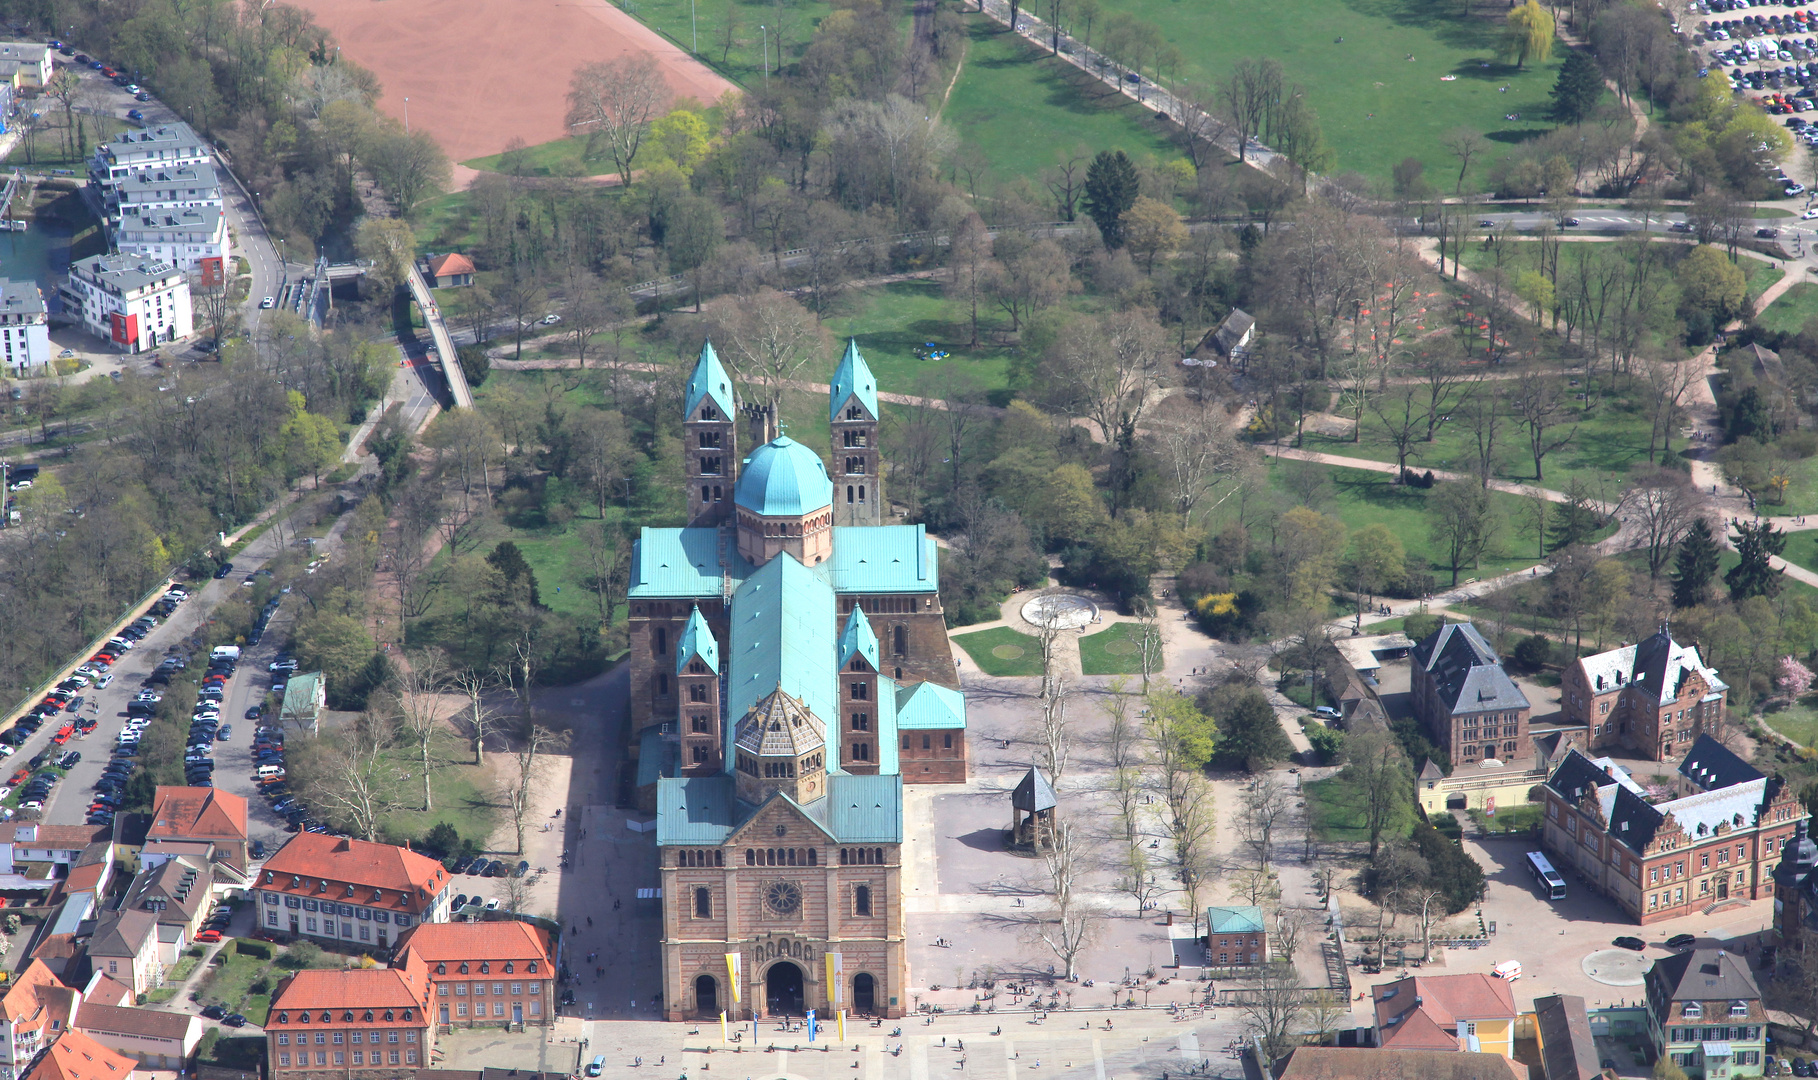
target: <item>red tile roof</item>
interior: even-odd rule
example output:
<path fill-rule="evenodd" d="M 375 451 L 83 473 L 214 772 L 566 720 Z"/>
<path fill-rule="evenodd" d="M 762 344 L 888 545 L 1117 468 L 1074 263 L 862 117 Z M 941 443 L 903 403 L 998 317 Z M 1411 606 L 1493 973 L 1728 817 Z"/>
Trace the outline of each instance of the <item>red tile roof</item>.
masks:
<path fill-rule="evenodd" d="M 92 891 L 99 887 L 109 868 L 106 863 L 93 863 L 88 865 L 73 868 L 63 883 L 63 891 L 67 893 Z"/>
<path fill-rule="evenodd" d="M 418 1026 L 427 1024 L 427 987 L 420 964 L 396 968 L 304 970 L 287 977 L 278 986 L 271 1005 L 267 1031 L 326 1023 L 338 1026 Z"/>
<path fill-rule="evenodd" d="M 475 273 L 475 267 L 467 257 L 458 253 L 449 253 L 431 258 L 429 262 L 431 277 L 440 277 Z"/>
<path fill-rule="evenodd" d="M 64 1033 L 39 1060 L 38 1064 L 27 1075 L 26 1080 L 124 1080 L 131 1076 L 137 1064 L 134 1060 L 102 1046 L 78 1030 L 71 1030 Z"/>
<path fill-rule="evenodd" d="M 244 797 L 217 789 L 173 786 L 158 786 L 155 792 L 152 824 L 147 833 L 147 838 L 192 839 L 199 838 L 242 841 L 247 838 L 247 801 Z"/>
<path fill-rule="evenodd" d="M 429 965 L 467 961 L 539 961 L 547 968 L 551 961 L 547 932 L 524 922 L 510 920 L 467 923 L 424 923 L 410 930 L 398 942 L 399 955 L 413 954 Z"/>
<path fill-rule="evenodd" d="M 450 884 L 450 875 L 439 862 L 401 847 L 300 831 L 267 860 L 252 887 L 296 896 L 310 896 L 417 913 L 428 910 L 436 896 Z M 348 896 L 347 887 L 354 886 L 354 894 Z"/>
<path fill-rule="evenodd" d="M 91 1001 L 84 1004 L 79 1013 L 77 1027 L 82 1031 L 156 1038 L 181 1043 L 188 1039 L 193 1026 L 200 1037 L 200 1023 L 197 1015 L 134 1007 L 118 1007 L 99 1004 Z"/>
<path fill-rule="evenodd" d="M 1372 987 L 1375 1016 L 1384 1047 L 1458 1050 L 1457 1022 L 1508 1018 L 1512 1022 L 1517 1014 L 1509 982 L 1481 973 L 1438 976 L 1415 976 Z"/>
<path fill-rule="evenodd" d="M 34 850 L 81 850 L 94 843 L 108 841 L 111 837 L 111 826 L 64 826 L 37 824 L 33 825 L 15 825 L 13 839 L 14 846 Z"/>
<path fill-rule="evenodd" d="M 105 974 L 97 973 L 91 982 L 84 996 L 84 1003 L 114 1006 L 129 1006 L 133 1004 L 134 996 L 130 987 Z"/>
<path fill-rule="evenodd" d="M 1493 1053 L 1449 1052 L 1442 1054 L 1432 1050 L 1302 1047 L 1295 1050 L 1278 1080 L 1528 1080 L 1529 1068 Z"/>
<path fill-rule="evenodd" d="M 53 1020 L 63 1021 L 57 1027 L 66 1026 L 77 995 L 75 990 L 64 985 L 57 976 L 42 960 L 33 959 L 8 987 L 4 996 L 0 998 L 0 1015 L 17 1030 L 35 1030 L 49 1028 Z"/>

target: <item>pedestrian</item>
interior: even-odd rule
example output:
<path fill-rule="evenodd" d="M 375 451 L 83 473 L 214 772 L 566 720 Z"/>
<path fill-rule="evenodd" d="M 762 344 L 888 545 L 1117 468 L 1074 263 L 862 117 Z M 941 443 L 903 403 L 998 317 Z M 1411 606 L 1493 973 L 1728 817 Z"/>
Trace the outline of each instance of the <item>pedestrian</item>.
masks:
<path fill-rule="evenodd" d="M 586 922 L 591 929 L 593 925 L 593 921 L 589 915 L 586 919 Z"/>

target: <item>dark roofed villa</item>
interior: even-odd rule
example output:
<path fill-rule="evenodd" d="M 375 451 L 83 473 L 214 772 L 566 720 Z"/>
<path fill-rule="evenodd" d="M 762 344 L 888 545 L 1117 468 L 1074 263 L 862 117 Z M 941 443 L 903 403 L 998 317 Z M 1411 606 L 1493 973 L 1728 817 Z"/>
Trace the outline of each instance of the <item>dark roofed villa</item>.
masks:
<path fill-rule="evenodd" d="M 1491 759 L 1508 760 L 1527 744 L 1531 705 L 1504 670 L 1496 653 L 1471 623 L 1449 623 L 1415 645 L 1412 655 L 1412 699 L 1415 716 L 1456 765 L 1474 764 Z"/>

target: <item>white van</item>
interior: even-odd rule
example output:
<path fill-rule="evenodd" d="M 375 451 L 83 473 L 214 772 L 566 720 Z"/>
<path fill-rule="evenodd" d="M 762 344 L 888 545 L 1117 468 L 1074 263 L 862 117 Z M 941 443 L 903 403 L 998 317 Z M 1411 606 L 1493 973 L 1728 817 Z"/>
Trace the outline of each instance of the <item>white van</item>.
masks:
<path fill-rule="evenodd" d="M 211 659 L 230 659 L 235 661 L 239 660 L 241 652 L 240 647 L 228 645 L 214 648 L 211 653 Z"/>
<path fill-rule="evenodd" d="M 1519 979 L 1522 974 L 1522 966 L 1519 961 L 1509 960 L 1495 965 L 1492 974 L 1496 977 L 1511 982 Z"/>
<path fill-rule="evenodd" d="M 285 775 L 285 771 L 283 767 L 275 765 L 260 765 L 255 772 L 255 778 L 261 780 L 274 777 L 280 777 Z"/>

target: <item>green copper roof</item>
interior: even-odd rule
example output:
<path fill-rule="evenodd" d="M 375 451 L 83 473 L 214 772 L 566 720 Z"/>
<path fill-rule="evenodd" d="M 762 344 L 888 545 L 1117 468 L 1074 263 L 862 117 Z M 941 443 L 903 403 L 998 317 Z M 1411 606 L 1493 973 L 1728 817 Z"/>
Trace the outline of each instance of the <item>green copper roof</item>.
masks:
<path fill-rule="evenodd" d="M 657 780 L 657 845 L 723 843 L 737 825 L 748 816 L 734 796 L 734 782 L 731 776 L 719 775 L 707 777 L 664 778 Z"/>
<path fill-rule="evenodd" d="M 696 605 L 683 631 L 676 653 L 676 674 L 681 675 L 690 661 L 697 655 L 716 675 L 720 669 L 719 665 L 718 644 Z"/>
<path fill-rule="evenodd" d="M 707 598 L 720 596 L 722 571 L 719 561 L 719 533 L 713 528 L 646 528 L 634 544 L 632 573 L 629 591 L 630 598 Z M 741 580 L 752 572 L 751 565 L 737 553 L 735 545 L 728 548 L 729 568 L 734 580 Z"/>
<path fill-rule="evenodd" d="M 802 703 L 831 730 L 838 722 L 836 651 L 837 612 L 833 590 L 827 583 L 786 552 L 770 560 L 743 583 L 733 597 L 728 656 L 729 675 L 726 708 L 728 735 L 754 704 L 778 687 Z M 837 743 L 828 740 L 826 767 L 830 773 L 838 769 Z M 726 753 L 726 771 L 733 770 L 735 754 Z"/>
<path fill-rule="evenodd" d="M 901 843 L 903 834 L 902 799 L 902 778 L 898 775 L 860 775 L 843 774 L 828 777 L 828 793 L 825 799 L 828 829 L 841 843 Z"/>
<path fill-rule="evenodd" d="M 710 341 L 703 344 L 697 364 L 686 385 L 686 400 L 684 418 L 697 419 L 696 412 L 703 399 L 712 399 L 723 418 L 729 420 L 734 417 L 732 383 Z"/>
<path fill-rule="evenodd" d="M 1207 926 L 1210 933 L 1261 933 L 1266 931 L 1262 909 L 1257 906 L 1240 905 L 1236 906 L 1209 906 L 1206 913 Z"/>
<path fill-rule="evenodd" d="M 839 647 L 838 666 L 841 671 L 845 670 L 848 663 L 855 654 L 863 655 L 874 671 L 879 670 L 879 648 L 876 636 L 860 607 L 855 606 L 850 614 L 840 638 Z"/>
<path fill-rule="evenodd" d="M 834 526 L 833 555 L 824 563 L 833 586 L 839 593 L 932 593 L 938 591 L 938 549 L 923 525 L 895 525 L 891 526 Z"/>
<path fill-rule="evenodd" d="M 872 419 L 880 418 L 875 378 L 859 351 L 854 338 L 849 338 L 848 345 L 831 382 L 830 397 L 830 420 L 837 420 L 848 399 L 856 397 L 859 403 L 865 407 Z"/>
<path fill-rule="evenodd" d="M 833 485 L 820 458 L 815 452 L 784 435 L 754 450 L 744 465 L 735 492 L 736 505 L 763 516 L 803 516 L 832 504 Z"/>
<path fill-rule="evenodd" d="M 961 692 L 930 682 L 925 681 L 906 686 L 898 690 L 896 697 L 898 726 L 904 730 L 923 729 L 960 728 L 966 727 L 965 700 Z"/>

